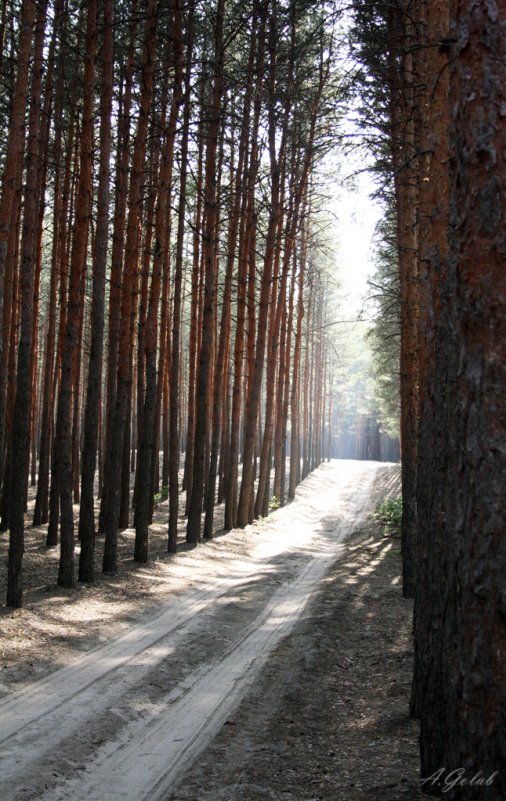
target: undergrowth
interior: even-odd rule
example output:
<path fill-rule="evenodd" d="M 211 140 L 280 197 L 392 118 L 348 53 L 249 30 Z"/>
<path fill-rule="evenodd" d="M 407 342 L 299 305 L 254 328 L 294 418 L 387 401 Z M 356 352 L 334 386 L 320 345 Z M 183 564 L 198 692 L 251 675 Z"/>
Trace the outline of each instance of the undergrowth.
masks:
<path fill-rule="evenodd" d="M 378 503 L 373 514 L 374 519 L 380 524 L 385 535 L 395 535 L 400 533 L 402 517 L 402 498 L 398 497 L 396 498 L 387 498 Z"/>

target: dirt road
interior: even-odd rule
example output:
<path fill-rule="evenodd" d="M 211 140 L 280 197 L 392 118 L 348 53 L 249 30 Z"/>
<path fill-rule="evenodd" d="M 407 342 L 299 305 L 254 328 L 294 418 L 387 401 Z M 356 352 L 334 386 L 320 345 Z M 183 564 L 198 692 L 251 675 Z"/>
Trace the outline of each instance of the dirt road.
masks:
<path fill-rule="evenodd" d="M 235 546 L 229 550 L 226 536 L 215 542 L 207 559 L 205 546 L 183 557 L 187 565 L 193 564 L 191 584 L 158 614 L 128 628 L 125 634 L 15 693 L 0 703 L 0 794 L 4 801 L 60 801 L 80 797 L 95 801 L 165 801 L 201 753 L 233 713 L 281 640 L 290 632 L 342 549 L 342 540 L 364 521 L 394 472 L 391 467 L 376 463 L 335 461 L 316 470 L 299 488 L 293 503 L 229 539 Z"/>

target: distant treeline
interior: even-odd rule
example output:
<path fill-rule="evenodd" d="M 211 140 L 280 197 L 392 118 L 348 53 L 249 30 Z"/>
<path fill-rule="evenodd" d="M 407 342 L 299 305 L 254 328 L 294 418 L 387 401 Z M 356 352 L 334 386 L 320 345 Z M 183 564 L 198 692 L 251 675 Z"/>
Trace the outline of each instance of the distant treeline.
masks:
<path fill-rule="evenodd" d="M 400 458 L 400 446 L 399 439 L 391 437 L 381 430 L 377 419 L 373 416 L 363 415 L 352 419 L 342 419 L 339 423 L 337 432 L 332 435 L 331 458 L 399 462 Z"/>

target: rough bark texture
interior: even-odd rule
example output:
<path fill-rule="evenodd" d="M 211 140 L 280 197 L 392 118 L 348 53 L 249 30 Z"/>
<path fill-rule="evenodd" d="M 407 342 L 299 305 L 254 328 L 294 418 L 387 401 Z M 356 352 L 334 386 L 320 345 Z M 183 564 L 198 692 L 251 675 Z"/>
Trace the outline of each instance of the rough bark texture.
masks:
<path fill-rule="evenodd" d="M 280 157 L 283 153 L 286 140 L 286 130 L 282 135 L 282 140 L 278 151 L 276 145 L 276 120 L 274 112 L 274 99 L 276 84 L 276 69 L 275 46 L 277 34 L 275 13 L 270 18 L 268 41 L 268 57 L 269 63 L 268 90 L 271 101 L 269 117 L 269 146 L 271 189 L 269 215 L 260 291 L 255 355 L 248 384 L 247 402 L 244 425 L 243 467 L 237 515 L 237 525 L 243 527 L 252 521 L 253 459 L 255 450 L 257 426 L 267 333 L 267 324 L 276 245 L 276 235 L 282 210 L 280 203 L 281 188 L 280 183 L 281 178 Z"/>
<path fill-rule="evenodd" d="M 69 147 L 66 158 L 62 197 L 62 208 L 60 222 L 58 227 L 60 240 L 57 257 L 59 261 L 60 280 L 59 285 L 59 293 L 60 309 L 55 367 L 52 385 L 52 399 L 55 400 L 62 362 L 67 309 L 67 300 L 70 228 L 70 221 L 73 215 L 73 201 L 74 189 L 72 185 L 72 177 L 77 157 L 75 151 L 78 141 L 72 122 L 69 133 Z M 51 449 L 51 480 L 49 496 L 49 518 L 46 542 L 47 547 L 56 547 L 58 536 L 59 512 L 60 501 L 59 496 L 59 484 L 57 450 L 55 437 Z M 44 475 L 44 482 L 49 480 L 49 476 Z"/>
<path fill-rule="evenodd" d="M 74 528 L 72 494 L 73 485 L 72 464 L 72 424 L 71 420 L 72 394 L 79 356 L 79 342 L 83 311 L 88 230 L 90 220 L 92 191 L 93 138 L 93 106 L 96 44 L 97 32 L 96 21 L 97 3 L 93 0 L 88 4 L 85 47 L 83 118 L 80 145 L 79 176 L 70 267 L 68 307 L 65 324 L 60 385 L 55 434 L 55 443 L 61 512 L 61 547 L 58 580 L 59 585 L 69 587 L 74 584 Z"/>
<path fill-rule="evenodd" d="M 204 122 L 202 113 L 199 123 L 197 138 L 198 153 L 197 158 L 196 197 L 193 240 L 192 245 L 193 252 L 192 267 L 189 349 L 188 406 L 185 469 L 183 487 L 186 491 L 186 513 L 188 513 L 189 504 L 193 480 L 193 463 L 195 420 L 195 385 L 197 361 L 199 315 L 199 299 L 200 253 L 200 235 L 202 220 L 202 194 L 204 145 L 203 130 Z M 202 79 L 201 92 L 204 91 L 205 81 Z"/>
<path fill-rule="evenodd" d="M 213 310 L 215 299 L 215 261 L 218 203 L 216 188 L 216 158 L 220 125 L 220 115 L 222 99 L 223 73 L 223 26 L 224 0 L 218 0 L 216 11 L 215 38 L 215 66 L 212 102 L 207 137 L 206 162 L 204 189 L 205 222 L 203 244 L 205 268 L 204 302 L 201 328 L 202 334 L 197 377 L 194 459 L 192 491 L 188 513 L 187 542 L 194 543 L 200 539 L 201 515 L 204 492 L 205 460 L 205 449 L 208 432 L 208 411 L 207 402 L 208 384 L 211 367 L 213 331 Z"/>
<path fill-rule="evenodd" d="M 143 57 L 142 82 L 139 116 L 132 161 L 129 194 L 129 210 L 126 237 L 121 302 L 118 363 L 115 407 L 110 439 L 108 443 L 108 470 L 103 479 L 109 483 L 109 488 L 105 518 L 105 532 L 106 536 L 103 561 L 103 572 L 117 572 L 117 535 L 120 507 L 120 489 L 118 478 L 120 473 L 129 398 L 131 394 L 131 345 L 132 341 L 138 271 L 139 228 L 142 194 L 142 184 L 149 115 L 153 92 L 153 82 L 156 41 L 156 14 L 157 0 L 149 0 L 146 12 L 145 41 Z"/>
<path fill-rule="evenodd" d="M 109 500 L 110 485 L 108 479 L 110 474 L 109 457 L 111 450 L 110 443 L 115 411 L 121 301 L 123 256 L 125 240 L 130 152 L 130 120 L 133 86 L 133 74 L 135 63 L 135 45 L 138 23 L 137 0 L 132 0 L 127 63 L 125 68 L 124 89 L 121 99 L 121 112 L 118 139 L 116 170 L 115 201 L 113 235 L 111 258 L 108 328 L 108 346 L 106 380 L 106 399 L 104 465 L 103 471 L 104 479 L 100 511 L 99 530 L 104 531 L 106 510 Z"/>
<path fill-rule="evenodd" d="M 4 300 L 4 279 L 6 262 L 9 227 L 11 220 L 11 212 L 20 177 L 20 167 L 22 163 L 24 148 L 24 129 L 29 73 L 29 68 L 33 39 L 33 31 L 36 15 L 36 3 L 32 0 L 24 0 L 21 10 L 20 30 L 17 54 L 17 71 L 12 104 L 12 113 L 10 121 L 6 147 L 0 199 L 0 331 L 2 327 L 2 315 Z M 4 422 L 0 421 L 0 430 Z"/>
<path fill-rule="evenodd" d="M 419 264 L 420 288 L 418 360 L 419 369 L 420 415 L 417 450 L 417 507 L 418 529 L 417 582 L 415 601 L 415 657 L 411 711 L 414 716 L 440 714 L 444 681 L 441 671 L 441 616 L 444 604 L 447 562 L 444 552 L 442 513 L 446 480 L 447 426 L 441 415 L 435 417 L 434 406 L 436 396 L 442 399 L 448 385 L 448 356 L 444 344 L 444 325 L 443 310 L 448 244 L 448 57 L 446 50 L 433 46 L 448 35 L 448 9 L 445 4 L 423 3 L 421 7 L 422 42 L 425 46 L 420 52 L 420 72 L 423 83 L 422 105 L 423 123 L 420 127 L 420 148 L 424 154 L 420 166 Z M 422 775 L 431 775 L 444 763 L 444 733 L 425 735 L 425 727 L 421 735 Z M 434 593 L 434 584 L 439 588 L 439 594 Z M 431 597 L 431 606 L 426 602 Z M 439 605 L 436 613 L 436 599 Z"/>
<path fill-rule="evenodd" d="M 262 96 L 261 92 L 266 40 L 266 22 L 265 13 L 260 18 L 258 36 L 258 48 L 256 56 L 256 75 L 251 132 L 251 150 L 249 158 L 245 160 L 245 171 L 240 214 L 237 287 L 237 316 L 235 330 L 231 408 L 230 439 L 228 450 L 227 491 L 225 509 L 225 531 L 234 528 L 237 523 L 238 468 L 238 459 L 240 448 L 240 430 L 241 408 L 243 393 L 243 371 L 244 333 L 246 317 L 246 300 L 248 255 L 250 251 L 250 241 L 253 237 L 254 221 L 254 188 L 258 170 L 257 145 Z M 247 121 L 250 112 L 245 106 L 243 120 Z"/>
<path fill-rule="evenodd" d="M 25 141 L 24 125 L 28 88 L 29 67 L 33 41 L 33 30 L 35 21 L 36 3 L 31 0 L 25 0 L 22 4 L 17 56 L 17 70 L 12 101 L 12 108 L 6 145 L 0 200 L 0 331 L 3 332 L 5 308 L 4 290 L 5 276 L 9 269 L 6 265 L 8 255 L 13 258 L 13 253 L 8 254 L 10 225 L 16 203 L 16 194 L 21 187 L 21 173 Z M 7 363 L 3 357 L 4 337 L 0 337 L 0 387 L 3 391 L 0 401 L 0 460 L 3 461 L 4 441 L 6 426 L 5 416 L 6 410 L 4 399 L 5 392 Z M 8 506 L 10 499 L 7 495 L 3 500 L 2 525 L 4 531 L 7 526 Z"/>
<path fill-rule="evenodd" d="M 397 235 L 401 296 L 401 349 L 400 364 L 401 386 L 401 430 L 403 505 L 402 529 L 401 533 L 403 560 L 403 589 L 405 597 L 414 597 L 416 574 L 416 457 L 418 408 L 417 349 L 417 304 L 418 270 L 417 247 L 417 174 L 418 160 L 416 154 L 415 103 L 416 82 L 414 56 L 417 32 L 412 0 L 401 0 L 390 14 L 390 25 L 396 63 L 392 76 L 391 133 L 395 194 L 397 209 Z"/>
<path fill-rule="evenodd" d="M 177 524 L 179 509 L 180 426 L 179 420 L 181 389 L 180 383 L 181 349 L 181 316 L 183 265 L 183 249 L 185 232 L 186 190 L 187 179 L 190 111 L 191 69 L 193 40 L 193 22 L 194 4 L 189 7 L 189 28 L 186 57 L 185 76 L 185 109 L 183 117 L 183 124 L 181 148 L 181 162 L 176 254 L 174 269 L 174 290 L 171 358 L 171 369 L 172 375 L 169 387 L 169 432 L 170 448 L 168 466 L 169 500 L 168 553 L 175 553 L 177 549 Z M 178 3 L 175 3 L 175 64 L 181 64 L 183 54 L 181 10 Z M 176 68 L 177 82 L 176 101 L 180 103 L 182 95 L 182 77 L 181 70 Z"/>
<path fill-rule="evenodd" d="M 99 181 L 97 203 L 97 223 L 93 277 L 93 293 L 91 315 L 91 337 L 86 403 L 84 415 L 84 436 L 82 458 L 82 485 L 79 524 L 79 536 L 81 543 L 79 566 L 79 581 L 94 581 L 94 548 L 95 532 L 93 483 L 95 475 L 103 357 L 105 288 L 108 241 L 112 96 L 113 88 L 113 0 L 105 0 L 103 8 L 103 55 L 101 109 Z"/>
<path fill-rule="evenodd" d="M 257 15 L 255 6 L 252 27 L 252 34 L 248 65 L 238 157 L 238 161 L 235 173 L 234 190 L 230 199 L 229 223 L 227 245 L 227 257 L 218 350 L 215 369 L 213 392 L 213 406 L 212 437 L 208 483 L 206 492 L 204 534 L 206 538 L 212 537 L 216 482 L 221 431 L 223 420 L 223 408 L 228 391 L 228 382 L 227 369 L 230 345 L 232 282 L 239 228 L 241 202 L 243 195 L 243 183 L 251 113 L 253 78 L 253 66 L 258 42 L 256 33 Z M 230 161 L 233 168 L 233 157 L 231 153 Z M 242 330 L 238 333 L 242 338 Z"/>
<path fill-rule="evenodd" d="M 10 498 L 10 533 L 8 571 L 7 606 L 20 607 L 22 603 L 22 558 L 24 550 L 24 517 L 30 446 L 30 422 L 32 383 L 32 368 L 31 364 L 34 316 L 34 293 L 37 241 L 38 201 L 37 191 L 38 177 L 38 137 L 40 117 L 40 104 L 42 77 L 42 60 L 46 3 L 42 3 L 39 9 L 35 36 L 34 59 L 27 144 L 27 163 L 24 196 L 24 210 L 21 251 L 21 327 L 18 347 L 16 393 L 12 431 Z M 0 271 L 5 267 L 0 262 Z"/>
<path fill-rule="evenodd" d="M 467 778 L 480 771 L 487 778 L 497 772 L 492 782 L 479 788 L 479 797 L 489 801 L 503 798 L 506 793 L 506 659 L 504 501 L 506 434 L 505 382 L 506 300 L 504 221 L 506 116 L 505 111 L 506 68 L 502 55 L 506 46 L 506 2 L 460 2 L 451 7 L 450 31 L 455 42 L 450 53 L 450 217 L 448 274 L 445 286 L 445 305 L 436 345 L 442 347 L 448 360 L 449 372 L 445 388 L 435 387 L 435 419 L 447 429 L 447 466 L 443 510 L 442 552 L 445 575 L 445 588 L 437 587 L 438 567 L 431 574 L 431 594 L 425 599 L 442 629 L 440 675 L 445 689 L 434 710 L 428 706 L 422 710 L 422 775 L 432 769 L 431 752 L 426 745 L 432 737 L 444 743 L 444 764 L 450 769 L 463 769 Z M 477 786 L 459 784 L 448 797 L 465 801 L 478 798 Z"/>

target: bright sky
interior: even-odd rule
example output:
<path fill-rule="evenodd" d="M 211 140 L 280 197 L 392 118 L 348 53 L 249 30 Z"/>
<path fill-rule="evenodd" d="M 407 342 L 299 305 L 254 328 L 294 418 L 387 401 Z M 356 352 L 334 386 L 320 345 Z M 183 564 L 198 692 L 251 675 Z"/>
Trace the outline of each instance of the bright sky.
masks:
<path fill-rule="evenodd" d="M 343 307 L 342 311 L 347 320 L 357 318 L 369 291 L 367 280 L 374 273 L 373 252 L 373 240 L 377 225 L 382 216 L 382 205 L 370 197 L 378 189 L 372 178 L 372 173 L 367 171 L 368 157 L 362 148 L 352 149 L 345 154 L 339 147 L 328 153 L 320 169 L 319 180 L 326 196 L 325 205 L 330 212 L 333 219 L 330 235 L 336 244 L 338 271 Z M 356 121 L 351 114 L 343 123 L 344 130 L 353 138 L 359 131 Z M 370 317 L 373 309 L 365 310 L 364 317 Z"/>
<path fill-rule="evenodd" d="M 381 216 L 381 207 L 369 197 L 374 188 L 368 173 L 359 173 L 353 180 L 336 189 L 336 199 L 333 205 L 333 210 L 336 216 L 335 236 L 339 243 L 338 258 L 340 267 L 339 271 L 344 299 L 346 299 L 346 309 L 352 316 L 360 311 L 363 299 L 368 294 L 367 279 L 372 273 L 374 268 L 372 260 L 372 241 L 376 226 Z"/>
<path fill-rule="evenodd" d="M 374 271 L 374 265 L 372 261 L 372 242 L 377 224 L 383 215 L 380 204 L 371 200 L 370 196 L 377 189 L 367 168 L 371 163 L 371 158 L 360 145 L 364 133 L 361 123 L 359 111 L 353 108 L 352 103 L 340 124 L 342 133 L 349 137 L 349 142 L 358 145 L 357 149 L 350 148 L 345 156 L 341 149 L 330 155 L 330 162 L 335 164 L 331 172 L 335 177 L 329 193 L 334 197 L 331 203 L 333 215 L 336 220 L 334 236 L 339 244 L 338 253 L 339 275 L 342 288 L 342 294 L 350 319 L 360 313 L 364 299 L 369 293 L 367 281 Z M 348 48 L 346 31 L 352 23 L 352 14 L 345 11 L 340 21 L 343 26 L 343 43 L 342 47 L 343 69 L 345 73 L 354 67 L 353 57 Z M 372 310 L 366 311 L 364 316 L 369 317 Z"/>

